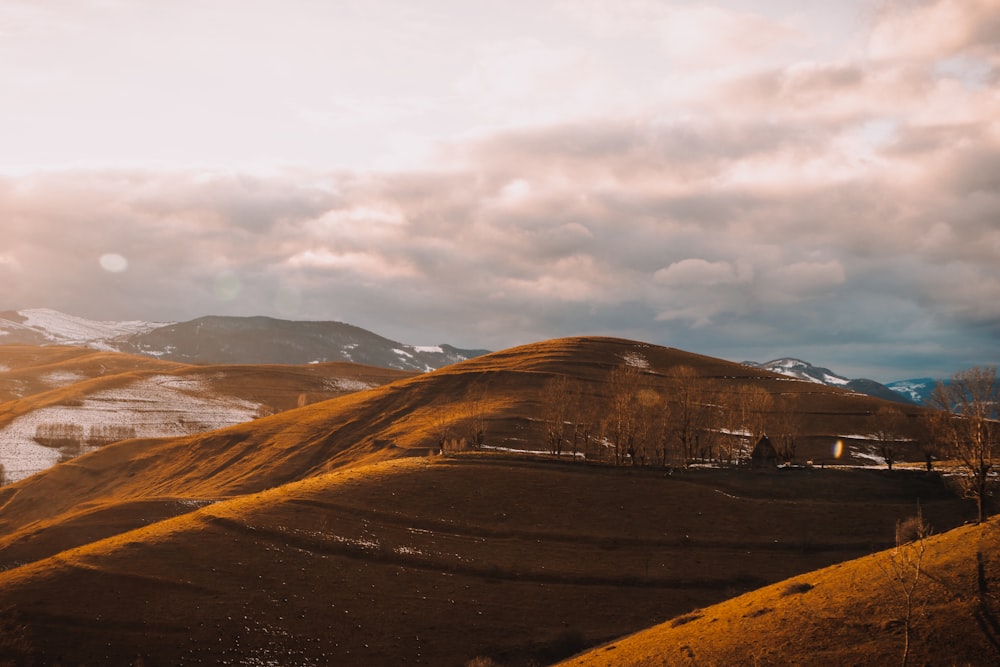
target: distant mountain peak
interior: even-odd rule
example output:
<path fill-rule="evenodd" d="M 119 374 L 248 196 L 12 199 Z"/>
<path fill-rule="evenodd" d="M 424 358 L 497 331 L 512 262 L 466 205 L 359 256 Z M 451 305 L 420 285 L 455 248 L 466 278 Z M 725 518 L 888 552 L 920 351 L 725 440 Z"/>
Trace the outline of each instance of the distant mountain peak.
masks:
<path fill-rule="evenodd" d="M 823 385 L 841 388 L 888 400 L 905 403 L 915 403 L 908 395 L 902 392 L 894 390 L 878 382 L 867 379 L 850 379 L 834 372 L 827 368 L 816 366 L 806 361 L 792 357 L 784 357 L 763 363 L 758 363 L 750 361 L 742 363 L 748 366 L 762 369 L 792 378 Z"/>
<path fill-rule="evenodd" d="M 835 373 L 827 368 L 816 366 L 806 361 L 792 357 L 784 357 L 760 364 L 753 362 L 745 362 L 748 365 L 791 377 L 807 381 L 830 386 L 844 387 L 849 384 L 850 379 Z"/>

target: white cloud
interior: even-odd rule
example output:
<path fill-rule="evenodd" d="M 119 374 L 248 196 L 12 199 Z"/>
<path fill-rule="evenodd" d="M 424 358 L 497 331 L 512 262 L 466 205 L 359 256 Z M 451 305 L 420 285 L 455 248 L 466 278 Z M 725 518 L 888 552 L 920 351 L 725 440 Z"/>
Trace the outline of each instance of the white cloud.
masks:
<path fill-rule="evenodd" d="M 360 276 L 363 280 L 376 282 L 416 276 L 416 271 L 410 266 L 404 263 L 395 262 L 377 254 L 364 252 L 336 252 L 327 248 L 310 248 L 299 252 L 287 259 L 283 264 L 294 269 L 319 269 L 351 272 Z"/>
<path fill-rule="evenodd" d="M 65 43 L 35 54 L 32 34 L 48 14 L 34 16 L 31 30 L 0 18 L 12 37 L 0 44 L 0 78 L 12 92 L 0 115 L 4 159 L 62 164 L 67 159 L 126 160 L 119 168 L 28 171 L 0 179 L 0 271 L 19 271 L 18 280 L 0 281 L 0 301 L 14 307 L 47 305 L 102 319 L 184 319 L 212 312 L 343 319 L 407 341 L 450 340 L 488 348 L 584 331 L 627 335 L 736 358 L 757 343 L 890 347 L 904 336 L 914 355 L 947 348 L 927 341 L 948 340 L 988 357 L 995 348 L 995 264 L 1000 248 L 1000 99 L 994 94 L 1000 41 L 992 39 L 996 1 L 895 2 L 863 32 L 845 33 L 858 2 L 796 7 L 792 18 L 785 4 L 719 2 L 711 5 L 637 0 L 475 6 L 432 0 L 416 10 L 398 1 L 354 4 L 340 15 L 325 5 L 295 13 L 266 0 L 247 10 L 226 0 L 207 9 L 211 20 L 233 18 L 232 31 L 216 37 L 199 22 L 187 53 L 174 48 L 192 2 L 172 4 L 154 32 L 144 7 L 126 2 L 110 14 L 98 4 L 64 14 Z M 127 166 L 139 154 L 161 159 L 222 166 L 168 169 Z M 128 259 L 128 274 L 103 271 L 93 258 L 112 251 Z M 114 59 L 132 35 L 148 36 L 133 64 Z M 436 146 L 406 168 L 389 168 L 397 151 Z M 270 31 L 267 18 L 288 17 Z M 833 28 L 820 17 L 842 16 Z"/>
<path fill-rule="evenodd" d="M 683 259 L 657 271 L 654 276 L 657 283 L 668 286 L 703 285 L 709 286 L 723 284 L 730 284 L 747 281 L 752 270 L 750 267 L 738 267 L 726 261 L 711 262 L 697 258 Z"/>
<path fill-rule="evenodd" d="M 994 52 L 1000 35 L 1000 3 L 996 0 L 912 0 L 908 2 L 891 2 L 884 5 L 871 33 L 868 47 L 871 57 L 887 59 L 934 59 L 945 58 L 963 50 L 978 51 L 981 47 Z"/>

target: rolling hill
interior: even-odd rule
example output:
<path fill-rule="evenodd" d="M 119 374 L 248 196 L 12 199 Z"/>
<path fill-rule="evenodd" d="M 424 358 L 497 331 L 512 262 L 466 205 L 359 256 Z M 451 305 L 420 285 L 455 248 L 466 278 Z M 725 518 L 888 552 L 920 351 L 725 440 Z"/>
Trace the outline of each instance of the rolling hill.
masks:
<path fill-rule="evenodd" d="M 908 665 L 992 665 L 1000 662 L 1000 606 L 996 593 L 1000 580 L 1000 524 L 995 518 L 981 525 L 963 527 L 926 539 L 922 554 L 914 545 L 895 548 L 813 572 L 739 596 L 716 605 L 692 611 L 650 629 L 621 638 L 560 664 L 566 667 L 751 664 L 772 666 L 814 664 L 845 665 L 855 664 L 880 665 L 901 664 L 906 640 L 907 589 L 912 592 Z"/>
<path fill-rule="evenodd" d="M 0 625 L 9 629 L 0 657 L 18 661 L 118 664 L 457 664 L 483 655 L 512 666 L 552 662 L 584 648 L 769 584 L 890 546 L 896 521 L 912 514 L 919 500 L 927 517 L 941 530 L 962 524 L 973 508 L 956 498 L 939 476 L 913 472 L 803 468 L 764 471 L 594 465 L 546 456 L 544 392 L 553 377 L 576 379 L 595 413 L 614 392 L 615 369 L 632 368 L 647 392 L 670 397 L 677 367 L 691 367 L 700 382 L 755 385 L 797 411 L 803 456 L 828 456 L 831 439 L 858 431 L 883 401 L 691 353 L 615 339 L 575 337 L 515 348 L 222 429 L 178 438 L 124 440 L 0 489 Z M 457 443 L 470 428 L 484 431 L 483 451 L 441 456 L 441 441 Z"/>
<path fill-rule="evenodd" d="M 18 481 L 52 465 L 122 439 L 188 435 L 252 420 L 258 417 L 394 381 L 412 373 L 345 363 L 312 364 L 304 366 L 260 365 L 196 366 L 118 353 L 66 347 L 1 346 L 0 355 L 0 425 L 0 461 L 7 481 Z"/>

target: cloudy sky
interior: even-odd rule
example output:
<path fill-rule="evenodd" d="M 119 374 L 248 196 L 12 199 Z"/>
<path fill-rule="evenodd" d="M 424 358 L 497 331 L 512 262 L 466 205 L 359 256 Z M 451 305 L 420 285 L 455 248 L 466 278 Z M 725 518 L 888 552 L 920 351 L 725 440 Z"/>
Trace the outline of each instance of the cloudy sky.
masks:
<path fill-rule="evenodd" d="M 883 380 L 948 375 L 971 365 L 1000 363 L 1000 0 L 721 0 L 706 3 L 676 0 L 1 0 L 0 5 L 0 310 L 48 307 L 95 319 L 186 320 L 211 313 L 345 321 L 407 343 L 494 348 L 576 333 L 617 335 L 735 360 L 797 356 L 850 376 Z"/>

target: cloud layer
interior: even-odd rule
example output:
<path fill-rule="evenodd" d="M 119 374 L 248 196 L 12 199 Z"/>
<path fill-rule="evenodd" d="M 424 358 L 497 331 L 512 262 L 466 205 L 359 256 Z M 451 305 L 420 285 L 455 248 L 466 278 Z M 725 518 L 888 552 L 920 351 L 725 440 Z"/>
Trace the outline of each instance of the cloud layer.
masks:
<path fill-rule="evenodd" d="M 622 335 L 737 360 L 795 354 L 845 373 L 885 380 L 926 374 L 947 375 L 967 365 L 1000 362 L 1000 2 L 987 0 L 888 3 L 850 40 L 803 60 L 801 50 L 822 40 L 802 19 L 734 8 L 596 1 L 556 5 L 575 30 L 611 47 L 621 40 L 647 40 L 664 58 L 664 75 L 642 100 L 628 84 L 610 82 L 618 61 L 538 41 L 495 42 L 461 79 L 456 95 L 476 91 L 497 106 L 478 128 L 436 142 L 434 154 L 418 167 L 370 170 L 308 166 L 255 175 L 235 169 L 78 168 L 0 176 L 0 308 L 51 307 L 104 319 L 187 319 L 206 314 L 268 314 L 296 319 L 341 319 L 407 342 L 499 347 L 555 336 L 590 333 Z M 683 46 L 684 31 L 718 36 L 721 47 Z M 621 88 L 617 106 L 603 94 Z"/>

